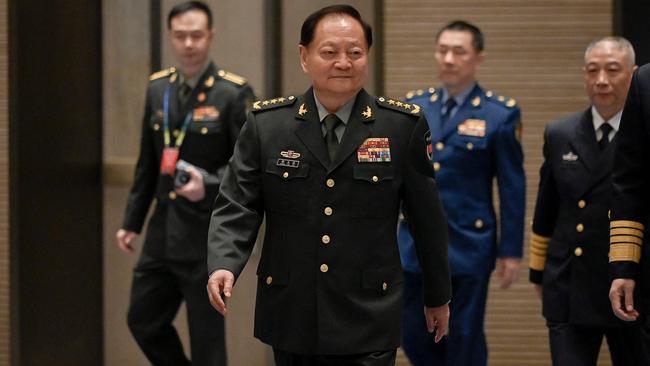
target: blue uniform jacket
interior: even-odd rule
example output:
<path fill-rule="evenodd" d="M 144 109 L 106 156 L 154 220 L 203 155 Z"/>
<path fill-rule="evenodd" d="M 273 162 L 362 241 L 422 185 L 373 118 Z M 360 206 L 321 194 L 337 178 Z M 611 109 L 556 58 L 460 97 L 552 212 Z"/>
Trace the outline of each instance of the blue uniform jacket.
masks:
<path fill-rule="evenodd" d="M 449 235 L 449 261 L 453 275 L 489 273 L 494 267 L 496 257 L 522 257 L 525 205 L 525 176 L 523 168 L 523 154 L 520 142 L 520 110 L 513 99 L 495 95 L 476 85 L 455 114 L 443 127 L 440 122 L 441 93 L 431 87 L 428 91 L 418 90 L 407 95 L 407 102 L 419 104 L 423 109 L 431 130 L 431 156 L 444 207 L 448 217 Z M 398 236 L 402 264 L 405 271 L 420 272 L 412 237 L 408 230 L 408 222 L 401 222 Z M 493 180 L 496 176 L 500 211 L 500 219 L 497 223 L 493 201 Z"/>

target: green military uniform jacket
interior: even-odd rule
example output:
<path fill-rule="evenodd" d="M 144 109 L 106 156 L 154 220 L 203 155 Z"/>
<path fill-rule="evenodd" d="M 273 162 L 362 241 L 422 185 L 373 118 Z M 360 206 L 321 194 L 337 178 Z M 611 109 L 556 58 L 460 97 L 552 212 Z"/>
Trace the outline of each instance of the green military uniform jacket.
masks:
<path fill-rule="evenodd" d="M 334 161 L 330 164 L 312 89 L 302 96 L 282 98 L 254 103 L 225 174 L 212 216 L 208 241 L 208 270 L 228 269 L 238 277 L 249 257 L 262 220 L 266 216 L 266 228 L 258 275 L 255 323 L 255 336 L 275 348 L 299 354 L 350 354 L 393 349 L 400 345 L 403 277 L 397 243 L 396 227 L 401 204 L 409 218 L 423 271 L 425 305 L 432 307 L 444 305 L 450 298 L 446 223 L 427 150 L 431 134 L 418 106 L 384 98 L 372 97 L 362 90 L 358 94 Z"/>
<path fill-rule="evenodd" d="M 247 107 L 254 97 L 252 90 L 243 78 L 219 69 L 211 62 L 200 78 L 185 106 L 180 106 L 178 100 L 180 85 L 178 72 L 173 68 L 152 74 L 147 91 L 145 110 L 142 127 L 140 152 L 136 167 L 134 181 L 128 199 L 123 228 L 135 232 L 140 232 L 151 203 L 155 198 L 155 209 L 149 223 L 143 250 L 149 256 L 184 261 L 204 259 L 206 254 L 205 244 L 212 205 L 217 194 L 224 166 L 232 154 L 235 142 L 245 119 Z M 208 171 L 211 175 L 205 179 L 206 194 L 202 201 L 192 202 L 173 193 L 173 177 L 160 175 L 160 159 L 164 147 L 163 132 L 163 101 L 166 88 L 170 88 L 169 121 L 173 144 L 187 114 L 192 111 L 194 116 L 180 150 L 179 158 Z"/>

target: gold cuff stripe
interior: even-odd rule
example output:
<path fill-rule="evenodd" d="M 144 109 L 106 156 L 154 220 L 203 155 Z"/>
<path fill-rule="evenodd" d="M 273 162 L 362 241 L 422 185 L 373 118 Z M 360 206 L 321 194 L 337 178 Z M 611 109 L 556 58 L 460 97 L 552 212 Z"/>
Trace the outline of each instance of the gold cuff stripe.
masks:
<path fill-rule="evenodd" d="M 544 251 L 548 248 L 548 244 L 541 244 L 533 242 L 532 241 L 530 246 L 532 250 L 533 249 L 544 250 Z"/>
<path fill-rule="evenodd" d="M 614 228 L 625 227 L 638 229 L 643 231 L 645 228 L 643 224 L 639 222 L 627 220 L 615 220 L 610 222 L 610 228 Z"/>
<path fill-rule="evenodd" d="M 533 269 L 534 270 L 542 271 L 544 268 L 545 264 L 546 256 L 542 256 L 534 254 L 530 254 L 529 264 L 529 268 Z"/>
<path fill-rule="evenodd" d="M 531 241 L 539 242 L 542 243 L 546 243 L 550 242 L 550 237 L 547 237 L 539 235 L 533 232 L 532 234 L 531 232 Z"/>
<path fill-rule="evenodd" d="M 610 244 L 629 243 L 635 244 L 638 245 L 643 245 L 643 239 L 635 236 L 623 235 L 617 235 L 615 236 L 611 236 L 610 239 Z"/>
<path fill-rule="evenodd" d="M 638 237 L 642 239 L 644 236 L 644 232 L 641 230 L 636 229 L 632 228 L 611 228 L 610 231 L 610 236 L 621 235 L 630 235 Z"/>
<path fill-rule="evenodd" d="M 609 262 L 626 261 L 632 261 L 638 263 L 640 262 L 641 254 L 641 247 L 637 245 L 631 244 L 615 244 L 610 246 L 609 258 Z"/>
<path fill-rule="evenodd" d="M 531 247 L 530 250 L 531 255 L 533 254 L 537 255 L 544 256 L 546 255 L 547 251 L 546 249 L 542 249 L 534 248 Z"/>

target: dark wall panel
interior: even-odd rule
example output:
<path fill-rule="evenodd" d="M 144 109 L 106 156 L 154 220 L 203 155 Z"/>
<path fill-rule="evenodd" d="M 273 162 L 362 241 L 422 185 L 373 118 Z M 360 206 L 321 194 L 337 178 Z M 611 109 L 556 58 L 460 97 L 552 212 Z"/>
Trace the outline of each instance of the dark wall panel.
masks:
<path fill-rule="evenodd" d="M 11 229 L 13 234 L 11 264 L 14 268 L 13 326 L 17 333 L 14 346 L 20 365 L 101 365 L 102 361 L 101 211 L 101 1 L 62 1 L 16 0 L 10 2 L 11 72 L 10 76 L 12 169 L 10 202 L 12 206 Z"/>
<path fill-rule="evenodd" d="M 635 49 L 636 57 L 636 64 L 641 65 L 650 62 L 650 23 L 648 20 L 650 17 L 650 2 L 646 1 L 630 0 L 613 0 L 614 8 L 614 30 L 615 34 L 625 37 L 632 43 Z"/>

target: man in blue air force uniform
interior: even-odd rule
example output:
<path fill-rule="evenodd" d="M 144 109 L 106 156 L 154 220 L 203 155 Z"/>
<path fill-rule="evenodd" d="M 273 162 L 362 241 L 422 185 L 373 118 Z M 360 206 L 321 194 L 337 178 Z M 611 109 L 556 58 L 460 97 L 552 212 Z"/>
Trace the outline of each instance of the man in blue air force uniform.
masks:
<path fill-rule="evenodd" d="M 525 178 L 523 168 L 523 155 L 520 143 L 520 111 L 513 99 L 485 91 L 476 83 L 475 72 L 484 59 L 482 34 L 477 27 L 462 21 L 455 21 L 442 28 L 436 36 L 436 59 L 443 88 L 412 91 L 407 94 L 407 102 L 422 106 L 431 130 L 431 156 L 448 221 L 449 233 L 449 257 L 452 274 L 452 293 L 449 338 L 436 345 L 422 325 L 421 281 L 420 270 L 407 220 L 401 221 L 399 233 L 400 250 L 406 278 L 403 349 L 414 365 L 487 365 L 487 347 L 483 330 L 484 315 L 490 274 L 497 258 L 502 288 L 507 288 L 517 280 L 522 252 L 525 205 Z M 493 201 L 493 180 L 497 178 L 501 217 L 498 230 Z"/>

